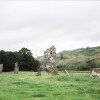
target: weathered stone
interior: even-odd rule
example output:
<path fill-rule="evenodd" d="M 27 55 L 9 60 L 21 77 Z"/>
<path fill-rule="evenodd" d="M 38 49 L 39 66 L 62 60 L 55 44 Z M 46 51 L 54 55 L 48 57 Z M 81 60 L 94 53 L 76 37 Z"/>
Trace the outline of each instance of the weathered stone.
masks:
<path fill-rule="evenodd" d="M 90 77 L 100 77 L 100 68 L 92 68 L 90 73 Z"/>
<path fill-rule="evenodd" d="M 15 67 L 18 67 L 18 62 L 16 62 L 15 65 Z"/>
<path fill-rule="evenodd" d="M 18 62 L 15 63 L 14 74 L 18 74 L 19 69 L 18 64 Z"/>
<path fill-rule="evenodd" d="M 56 65 L 56 48 L 53 46 L 52 46 L 45 51 L 44 52 L 44 64 L 47 69 L 48 73 L 53 75 L 57 75 L 58 73 L 58 71 Z"/>
<path fill-rule="evenodd" d="M 69 75 L 68 71 L 66 70 L 62 71 L 66 74 L 64 75 Z"/>
<path fill-rule="evenodd" d="M 41 76 L 41 71 L 39 72 L 37 72 L 36 76 Z"/>
<path fill-rule="evenodd" d="M 2 73 L 3 69 L 3 64 L 0 64 L 0 73 Z"/>
<path fill-rule="evenodd" d="M 41 66 L 37 71 L 36 77 L 37 76 L 41 76 Z"/>

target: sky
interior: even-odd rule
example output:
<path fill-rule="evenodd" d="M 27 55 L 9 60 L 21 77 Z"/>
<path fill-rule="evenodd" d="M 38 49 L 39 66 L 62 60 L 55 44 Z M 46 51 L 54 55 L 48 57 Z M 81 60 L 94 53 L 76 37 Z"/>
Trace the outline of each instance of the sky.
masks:
<path fill-rule="evenodd" d="M 64 1 L 58 0 L 46 0 L 33 0 L 35 1 L 29 0 L 14 0 L 16 1 L 8 0 L 1 0 L 0 3 L 0 50 L 11 51 L 18 51 L 22 48 L 24 47 L 30 49 L 33 54 L 34 57 L 41 56 L 42 56 L 44 51 L 48 48 L 53 45 L 56 47 L 58 53 L 59 52 L 63 50 L 71 50 L 75 49 L 89 46 L 90 47 L 100 46 L 100 1 L 96 0 L 84 0 L 70 0 L 72 1 L 66 0 L 68 1 L 62 0 Z"/>

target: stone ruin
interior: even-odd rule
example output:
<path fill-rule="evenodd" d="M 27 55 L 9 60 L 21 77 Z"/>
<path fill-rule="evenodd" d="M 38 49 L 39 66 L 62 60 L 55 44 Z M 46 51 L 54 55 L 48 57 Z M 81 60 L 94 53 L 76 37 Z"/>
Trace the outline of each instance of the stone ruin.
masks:
<path fill-rule="evenodd" d="M 59 74 L 58 73 L 58 71 L 56 65 L 56 49 L 53 45 L 45 51 L 44 52 L 44 65 L 46 68 L 48 72 L 48 74 L 55 75 Z"/>
<path fill-rule="evenodd" d="M 15 63 L 14 74 L 18 74 L 19 69 L 18 64 L 18 62 Z"/>
<path fill-rule="evenodd" d="M 92 68 L 90 73 L 90 77 L 100 77 L 100 68 Z"/>
<path fill-rule="evenodd" d="M 3 64 L 0 64 L 0 73 L 2 73 L 3 69 Z"/>
<path fill-rule="evenodd" d="M 45 51 L 44 52 L 44 63 L 45 69 L 49 75 L 58 75 L 58 71 L 56 65 L 56 49 L 53 45 Z M 41 74 L 41 67 L 40 69 L 39 67 L 38 72 L 36 76 L 40 76 Z"/>

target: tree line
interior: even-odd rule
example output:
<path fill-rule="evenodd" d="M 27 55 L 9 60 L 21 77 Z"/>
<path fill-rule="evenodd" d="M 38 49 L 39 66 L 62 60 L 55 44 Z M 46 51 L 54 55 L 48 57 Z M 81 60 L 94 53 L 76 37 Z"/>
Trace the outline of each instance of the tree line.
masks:
<path fill-rule="evenodd" d="M 32 56 L 32 52 L 28 49 L 26 48 L 22 48 L 22 49 L 17 52 L 18 51 L 13 52 L 11 51 L 7 51 L 1 50 L 0 53 L 0 64 L 3 64 L 3 71 L 13 71 L 15 66 L 15 63 L 18 62 L 19 69 L 23 71 L 37 71 L 37 70 L 40 66 L 40 64 L 38 60 L 34 60 L 36 59 Z"/>
<path fill-rule="evenodd" d="M 65 70 L 63 69 L 71 70 L 82 71 L 91 70 L 91 68 L 100 68 L 100 66 L 96 64 L 95 60 L 93 59 L 90 60 L 89 58 L 85 63 L 85 61 L 83 62 L 75 62 L 68 64 L 60 64 L 57 66 L 58 70 Z"/>

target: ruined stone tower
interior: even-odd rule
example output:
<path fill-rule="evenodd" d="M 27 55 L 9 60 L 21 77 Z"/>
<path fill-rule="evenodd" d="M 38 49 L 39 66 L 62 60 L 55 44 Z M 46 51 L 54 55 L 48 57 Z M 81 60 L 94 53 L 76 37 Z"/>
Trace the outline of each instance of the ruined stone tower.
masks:
<path fill-rule="evenodd" d="M 50 74 L 55 75 L 58 73 L 56 66 L 56 49 L 53 45 L 45 51 L 44 52 L 44 64 L 46 68 Z"/>

